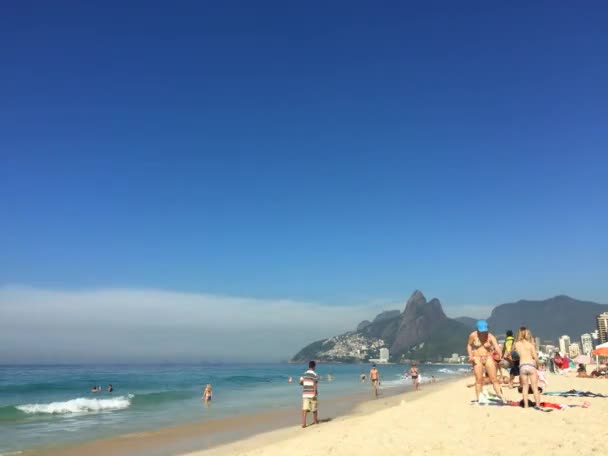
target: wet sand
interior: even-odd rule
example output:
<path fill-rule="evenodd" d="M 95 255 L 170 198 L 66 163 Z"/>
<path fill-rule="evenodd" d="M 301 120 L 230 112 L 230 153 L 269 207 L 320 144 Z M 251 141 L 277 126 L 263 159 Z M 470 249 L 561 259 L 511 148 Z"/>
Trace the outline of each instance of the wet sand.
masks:
<path fill-rule="evenodd" d="M 228 443 L 274 432 L 290 432 L 296 427 L 300 429 L 300 410 L 281 410 L 262 411 L 258 413 L 193 423 L 146 432 L 128 434 L 81 443 L 49 447 L 23 452 L 22 456 L 74 456 L 78 455 L 97 456 L 105 455 L 122 456 L 162 456 L 180 454 L 203 449 L 211 449 Z M 413 392 L 411 387 L 399 387 L 382 390 L 382 395 L 377 399 L 373 399 L 370 386 L 369 395 L 354 394 L 329 400 L 319 400 L 319 418 L 323 427 L 344 416 L 358 416 L 398 404 L 405 397 L 414 399 L 423 397 L 430 392 L 446 385 L 452 380 L 444 380 L 434 384 L 425 385 L 421 392 Z"/>

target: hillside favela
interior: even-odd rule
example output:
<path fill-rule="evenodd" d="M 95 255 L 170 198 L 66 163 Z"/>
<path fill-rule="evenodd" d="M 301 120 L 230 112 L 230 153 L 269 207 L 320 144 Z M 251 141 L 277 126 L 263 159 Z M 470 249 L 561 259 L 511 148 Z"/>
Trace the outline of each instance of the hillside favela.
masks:
<path fill-rule="evenodd" d="M 424 2 L 356 0 L 309 1 L 7 0 L 0 2 L 0 456 L 596 456 L 608 454 L 608 2 L 436 0 Z"/>

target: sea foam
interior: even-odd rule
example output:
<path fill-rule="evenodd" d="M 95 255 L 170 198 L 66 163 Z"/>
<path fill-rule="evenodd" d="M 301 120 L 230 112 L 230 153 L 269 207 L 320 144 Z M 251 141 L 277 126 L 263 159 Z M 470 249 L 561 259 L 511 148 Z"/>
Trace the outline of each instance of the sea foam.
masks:
<path fill-rule="evenodd" d="M 24 413 L 33 414 L 57 414 L 80 413 L 96 413 L 106 411 L 119 410 L 128 408 L 134 395 L 131 394 L 127 396 L 121 396 L 109 399 L 100 399 L 78 398 L 62 402 L 55 402 L 44 404 L 26 404 L 15 407 Z"/>

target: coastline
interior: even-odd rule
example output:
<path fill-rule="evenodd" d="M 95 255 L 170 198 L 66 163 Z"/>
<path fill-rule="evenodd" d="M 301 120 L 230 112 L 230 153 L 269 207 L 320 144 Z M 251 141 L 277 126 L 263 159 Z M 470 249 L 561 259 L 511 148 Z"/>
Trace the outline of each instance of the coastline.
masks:
<path fill-rule="evenodd" d="M 162 456 L 176 454 L 181 454 L 219 447 L 270 433 L 289 431 L 295 428 L 300 429 L 300 410 L 279 410 L 265 409 L 255 413 L 248 413 L 235 417 L 230 417 L 165 427 L 151 431 L 132 433 L 78 443 L 68 444 L 31 449 L 21 452 L 19 456 L 73 456 L 85 454 L 92 456 L 112 454 L 114 456 Z M 422 390 L 416 393 L 410 385 L 382 389 L 382 395 L 377 399 L 371 398 L 371 386 L 368 395 L 350 394 L 320 401 L 319 418 L 322 424 L 349 416 L 358 416 L 374 410 L 394 406 L 406 397 L 419 398 L 462 377 L 443 379 L 433 384 L 424 384 Z"/>
<path fill-rule="evenodd" d="M 465 386 L 472 382 L 472 376 L 468 376 L 422 394 L 409 394 L 395 397 L 390 406 L 374 407 L 363 404 L 359 412 L 346 415 L 328 423 L 304 429 L 293 427 L 258 435 L 226 445 L 191 453 L 183 456 L 280 456 L 288 454 L 312 456 L 333 454 L 340 455 L 367 455 L 371 453 L 386 455 L 462 455 L 485 454 L 510 456 L 523 452 L 530 455 L 604 454 L 605 450 L 605 424 L 608 420 L 608 398 L 590 398 L 543 396 L 543 401 L 567 405 L 571 407 L 561 410 L 539 410 L 508 406 L 484 406 L 471 403 L 475 392 Z M 608 382 L 604 379 L 591 379 L 551 375 L 549 379 L 549 391 L 566 391 L 573 389 L 608 394 Z M 516 389 L 506 389 L 507 400 L 519 400 L 521 396 Z M 589 402 L 589 408 L 574 407 L 584 402 Z"/>

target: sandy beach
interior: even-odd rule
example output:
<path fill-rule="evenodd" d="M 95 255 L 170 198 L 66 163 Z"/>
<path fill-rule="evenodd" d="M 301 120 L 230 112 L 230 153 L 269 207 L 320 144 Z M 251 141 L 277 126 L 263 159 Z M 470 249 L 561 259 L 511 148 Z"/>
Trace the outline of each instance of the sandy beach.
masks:
<path fill-rule="evenodd" d="M 536 455 L 606 454 L 606 428 L 608 421 L 608 398 L 584 398 L 543 396 L 543 400 L 554 403 L 574 405 L 588 401 L 591 405 L 587 408 L 571 408 L 549 412 L 516 407 L 472 405 L 470 401 L 474 398 L 474 390 L 465 386 L 472 383 L 472 377 L 464 377 L 431 390 L 397 396 L 361 404 L 352 414 L 304 429 L 293 427 L 262 434 L 240 441 L 208 450 L 191 453 L 187 456 L 268 456 L 299 455 L 305 456 L 328 455 L 468 455 L 478 454 L 509 455 L 525 453 Z M 572 373 L 568 376 L 549 375 L 547 391 L 563 391 L 573 389 L 608 394 L 608 380 L 576 378 Z M 519 400 L 521 396 L 516 389 L 505 389 L 507 400 Z M 320 419 L 324 418 L 322 405 L 320 401 Z"/>

